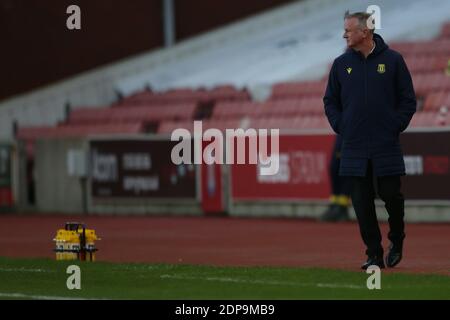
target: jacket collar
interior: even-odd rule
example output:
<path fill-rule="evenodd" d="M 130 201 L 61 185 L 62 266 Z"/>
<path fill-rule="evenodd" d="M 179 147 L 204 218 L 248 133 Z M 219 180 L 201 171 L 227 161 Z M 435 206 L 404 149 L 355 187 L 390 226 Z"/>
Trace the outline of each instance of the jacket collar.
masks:
<path fill-rule="evenodd" d="M 375 47 L 371 53 L 369 54 L 367 58 L 372 57 L 370 56 L 375 56 L 388 49 L 388 45 L 384 42 L 384 40 L 379 34 L 375 33 L 374 32 L 373 39 L 374 43 L 375 41 Z M 364 57 L 360 52 L 350 48 L 346 51 L 355 54 L 361 58 L 365 58 Z"/>

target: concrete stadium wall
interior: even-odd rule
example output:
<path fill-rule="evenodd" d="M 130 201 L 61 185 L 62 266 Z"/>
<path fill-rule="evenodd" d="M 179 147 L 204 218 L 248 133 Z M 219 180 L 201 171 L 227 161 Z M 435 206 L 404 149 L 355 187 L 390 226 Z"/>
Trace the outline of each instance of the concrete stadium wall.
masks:
<path fill-rule="evenodd" d="M 68 152 L 71 150 L 80 150 L 86 154 L 86 145 L 84 139 L 49 139 L 47 140 L 37 140 L 35 148 L 36 210 L 40 212 L 83 213 L 85 210 L 84 200 L 85 193 L 82 180 L 80 177 L 68 175 Z"/>
<path fill-rule="evenodd" d="M 97 201 L 93 202 L 91 197 L 89 199 L 88 210 L 89 214 L 108 215 L 149 215 L 164 216 L 171 215 L 178 216 L 176 215 L 189 216 L 198 216 L 203 214 L 200 203 L 195 201 L 191 201 L 172 199 L 169 201 L 158 201 L 150 199 L 144 200 L 115 199 L 107 201 Z"/>
<path fill-rule="evenodd" d="M 284 202 L 249 202 L 235 202 L 230 205 L 229 215 L 235 217 L 259 217 L 276 218 L 280 217 L 317 219 L 321 216 L 328 206 L 327 202 L 320 201 Z M 417 223 L 422 222 L 433 223 L 450 222 L 450 204 L 446 203 L 438 204 L 434 204 L 418 203 L 414 201 L 405 201 L 405 221 Z M 388 221 L 388 215 L 386 210 L 382 201 L 375 200 L 378 219 L 381 221 Z M 349 212 L 351 219 L 356 221 L 356 215 L 352 206 Z"/>

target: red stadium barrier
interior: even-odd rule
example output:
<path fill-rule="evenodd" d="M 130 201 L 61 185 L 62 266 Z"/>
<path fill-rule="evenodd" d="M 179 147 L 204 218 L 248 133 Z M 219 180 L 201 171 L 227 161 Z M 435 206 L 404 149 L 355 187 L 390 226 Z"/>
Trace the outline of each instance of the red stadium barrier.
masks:
<path fill-rule="evenodd" d="M 418 131 L 404 133 L 401 137 L 401 143 L 405 158 L 405 163 L 407 175 L 403 178 L 402 185 L 402 190 L 408 200 L 444 200 L 449 201 L 450 199 L 450 169 L 450 130 L 448 128 L 436 131 L 425 129 Z"/>
<path fill-rule="evenodd" d="M 0 209 L 5 208 L 12 208 L 14 203 L 13 199 L 13 195 L 12 191 L 10 187 L 0 187 Z"/>
<path fill-rule="evenodd" d="M 196 168 L 193 164 L 175 165 L 171 160 L 171 150 L 178 143 L 166 140 L 140 140 L 129 138 L 131 139 L 91 140 L 90 145 L 91 154 L 90 159 L 90 168 L 92 168 L 91 187 L 91 195 L 93 199 L 112 199 L 116 198 L 137 199 L 184 199 L 197 200 L 197 181 Z"/>
<path fill-rule="evenodd" d="M 14 203 L 13 197 L 12 184 L 13 177 L 11 167 L 12 161 L 12 157 L 13 149 L 11 145 L 7 144 L 0 144 L 0 210 L 9 210 L 13 207 Z"/>

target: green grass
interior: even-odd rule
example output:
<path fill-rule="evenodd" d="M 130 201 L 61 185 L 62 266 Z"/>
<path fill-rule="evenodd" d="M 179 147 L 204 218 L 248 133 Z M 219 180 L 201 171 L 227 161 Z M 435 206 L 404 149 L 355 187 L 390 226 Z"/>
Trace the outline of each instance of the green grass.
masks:
<path fill-rule="evenodd" d="M 0 299 L 56 297 L 114 299 L 450 299 L 450 277 L 441 275 L 381 274 L 381 290 L 368 290 L 365 284 L 369 275 L 363 272 L 355 272 L 327 269 L 274 267 L 226 267 L 158 264 L 120 264 L 99 262 L 89 263 L 55 261 L 47 259 L 20 259 L 0 258 Z M 66 267 L 76 263 L 81 269 L 81 290 L 68 290 L 66 286 Z"/>

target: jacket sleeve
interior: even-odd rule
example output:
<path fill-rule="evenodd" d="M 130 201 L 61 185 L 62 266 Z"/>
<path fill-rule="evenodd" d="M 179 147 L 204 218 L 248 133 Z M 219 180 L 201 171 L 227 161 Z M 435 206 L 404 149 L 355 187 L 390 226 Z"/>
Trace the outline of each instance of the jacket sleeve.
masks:
<path fill-rule="evenodd" d="M 416 97 L 410 73 L 404 60 L 401 55 L 397 65 L 396 89 L 397 95 L 397 117 L 399 124 L 399 129 L 402 133 L 408 126 L 413 116 L 416 111 Z"/>
<path fill-rule="evenodd" d="M 336 61 L 334 61 L 329 74 L 328 84 L 327 85 L 325 94 L 323 98 L 325 113 L 332 128 L 337 134 L 340 134 L 340 129 L 342 118 L 342 106 L 340 98 L 340 84 L 337 77 L 336 65 Z"/>

